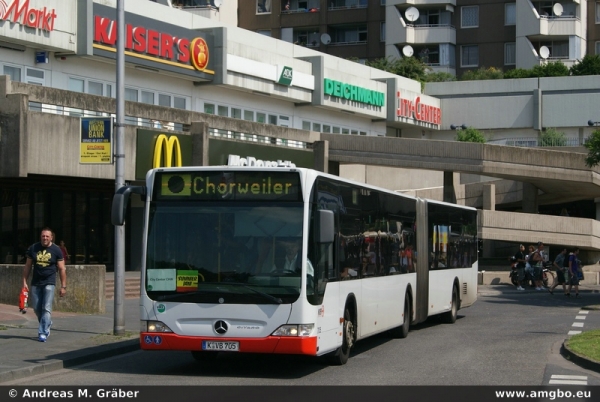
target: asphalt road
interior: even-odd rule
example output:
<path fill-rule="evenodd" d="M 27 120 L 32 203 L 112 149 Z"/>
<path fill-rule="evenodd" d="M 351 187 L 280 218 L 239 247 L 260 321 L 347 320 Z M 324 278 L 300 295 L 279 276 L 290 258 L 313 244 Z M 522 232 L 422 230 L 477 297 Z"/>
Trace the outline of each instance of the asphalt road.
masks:
<path fill-rule="evenodd" d="M 600 293 L 586 294 L 583 300 L 569 299 L 557 294 L 551 296 L 546 292 L 517 292 L 509 287 L 487 287 L 480 290 L 479 300 L 474 306 L 459 311 L 459 318 L 455 324 L 444 324 L 433 318 L 413 328 L 406 339 L 393 339 L 384 334 L 359 342 L 348 363 L 340 367 L 331 367 L 316 359 L 304 357 L 222 354 L 217 361 L 205 366 L 194 361 L 188 352 L 149 352 L 139 351 L 84 365 L 24 379 L 1 385 L 76 386 L 109 385 L 113 386 L 170 385 L 211 385 L 215 386 L 248 385 L 477 385 L 533 386 L 563 384 L 600 386 L 600 373 L 585 370 L 564 359 L 559 353 L 560 347 L 570 331 L 600 328 L 600 310 L 584 310 L 586 305 L 600 305 Z"/>

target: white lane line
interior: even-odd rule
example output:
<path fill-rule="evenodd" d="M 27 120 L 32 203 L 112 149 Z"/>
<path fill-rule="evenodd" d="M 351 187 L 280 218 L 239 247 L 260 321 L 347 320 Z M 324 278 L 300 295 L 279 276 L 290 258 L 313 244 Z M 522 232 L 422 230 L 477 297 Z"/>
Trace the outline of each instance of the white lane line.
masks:
<path fill-rule="evenodd" d="M 579 315 L 574 318 L 577 320 L 585 320 L 587 316 L 579 316 Z"/>
<path fill-rule="evenodd" d="M 582 322 L 576 322 L 571 325 L 574 327 L 583 327 L 584 325 L 584 323 Z"/>
<path fill-rule="evenodd" d="M 586 376 L 567 375 L 552 375 L 551 378 L 554 379 L 562 379 L 579 380 L 583 380 L 587 381 L 588 377 Z"/>
<path fill-rule="evenodd" d="M 583 332 L 581 331 L 577 331 L 571 330 L 573 331 L 569 331 L 568 334 L 569 335 L 575 335 L 580 334 Z"/>
<path fill-rule="evenodd" d="M 587 310 L 582 310 L 577 314 L 584 314 L 586 315 L 590 312 Z"/>
<path fill-rule="evenodd" d="M 587 385 L 587 381 L 583 381 L 567 380 L 551 380 L 550 379 L 549 384 L 553 384 L 572 385 Z"/>

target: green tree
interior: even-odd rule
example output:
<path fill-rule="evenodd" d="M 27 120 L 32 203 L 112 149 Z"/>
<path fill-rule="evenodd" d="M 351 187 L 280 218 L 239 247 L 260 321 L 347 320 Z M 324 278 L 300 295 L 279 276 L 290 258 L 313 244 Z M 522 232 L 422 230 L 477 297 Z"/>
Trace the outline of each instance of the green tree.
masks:
<path fill-rule="evenodd" d="M 545 147 L 554 146 L 567 146 L 567 138 L 564 132 L 560 132 L 553 128 L 548 128 L 542 132 L 541 137 L 541 146 Z"/>
<path fill-rule="evenodd" d="M 476 80 L 482 80 L 503 79 L 503 73 L 501 70 L 494 67 L 484 68 L 486 67 L 482 67 L 477 70 L 469 70 L 463 73 L 460 79 L 461 81 Z"/>
<path fill-rule="evenodd" d="M 549 62 L 542 65 L 537 65 L 533 67 L 532 72 L 532 77 L 550 77 L 569 76 L 569 70 L 560 60 L 552 62 Z"/>
<path fill-rule="evenodd" d="M 587 54 L 582 60 L 575 64 L 570 68 L 570 74 L 574 76 L 591 75 L 600 75 L 600 55 L 593 55 Z"/>
<path fill-rule="evenodd" d="M 594 167 L 600 163 L 600 130 L 595 130 L 590 136 L 584 144 L 585 148 L 588 149 L 588 154 L 585 160 L 586 165 L 589 167 Z"/>
<path fill-rule="evenodd" d="M 465 142 L 470 142 L 485 143 L 486 139 L 481 131 L 471 127 L 467 127 L 466 129 L 459 129 L 455 137 L 456 141 Z"/>

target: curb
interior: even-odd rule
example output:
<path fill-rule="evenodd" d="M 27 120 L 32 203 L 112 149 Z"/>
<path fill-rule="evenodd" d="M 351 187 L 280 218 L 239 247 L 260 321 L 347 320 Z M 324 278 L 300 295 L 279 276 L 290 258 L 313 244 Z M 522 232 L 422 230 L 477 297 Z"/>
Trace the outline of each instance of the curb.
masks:
<path fill-rule="evenodd" d="M 600 362 L 597 362 L 584 357 L 577 354 L 568 348 L 566 341 L 564 341 L 560 350 L 560 354 L 566 359 L 583 368 L 594 371 L 600 373 Z"/>
<path fill-rule="evenodd" d="M 111 357 L 121 354 L 132 352 L 140 349 L 140 343 L 139 338 L 129 340 L 96 346 L 67 353 L 64 359 L 60 360 L 53 360 L 46 363 L 33 365 L 26 368 L 22 368 L 0 373 L 0 384 L 4 382 L 11 381 L 42 374 L 86 363 Z"/>

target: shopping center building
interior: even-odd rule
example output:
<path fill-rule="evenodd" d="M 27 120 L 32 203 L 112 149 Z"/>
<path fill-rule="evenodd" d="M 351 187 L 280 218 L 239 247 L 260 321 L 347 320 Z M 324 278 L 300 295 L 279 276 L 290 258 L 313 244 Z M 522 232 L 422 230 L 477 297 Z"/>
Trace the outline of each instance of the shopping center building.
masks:
<path fill-rule="evenodd" d="M 544 240 L 549 245 L 581 246 L 592 260 L 600 249 L 600 228 L 596 219 L 595 199 L 600 196 L 597 168 L 587 169 L 580 144 L 595 129 L 586 122 L 599 120 L 600 77 L 585 77 L 430 84 L 422 91 L 421 83 L 319 52 L 145 0 L 129 0 L 125 2 L 125 181 L 142 181 L 146 171 L 155 164 L 157 143 L 174 136 L 180 141 L 183 165 L 222 165 L 235 158 L 289 162 L 395 190 L 481 208 L 480 236 L 488 244 L 483 253 L 491 256 L 507 242 Z M 70 263 L 113 264 L 113 228 L 108 217 L 115 184 L 114 143 L 110 118 L 116 109 L 116 0 L 7 0 L 0 23 L 0 130 L 1 255 L 5 263 L 19 263 L 26 246 L 37 240 L 41 227 L 51 226 L 58 240 L 64 240 L 72 255 Z M 499 145 L 455 143 L 453 126 L 463 124 L 482 130 L 491 143 L 527 145 L 538 138 L 543 129 L 551 127 L 564 131 L 574 144 L 560 151 Z M 140 229 L 140 202 L 133 199 L 126 233 L 127 270 L 140 269 L 135 246 Z M 552 216 L 554 209 L 565 207 L 578 217 Z"/>

